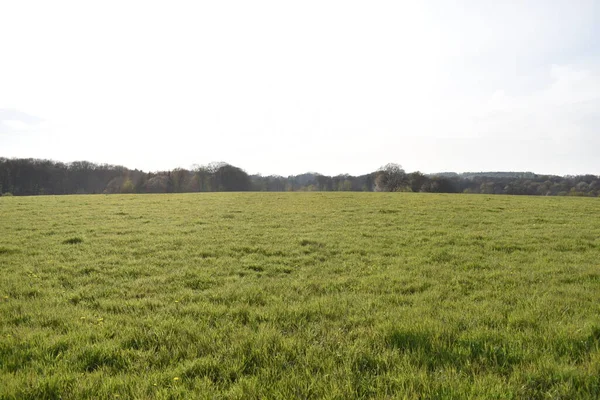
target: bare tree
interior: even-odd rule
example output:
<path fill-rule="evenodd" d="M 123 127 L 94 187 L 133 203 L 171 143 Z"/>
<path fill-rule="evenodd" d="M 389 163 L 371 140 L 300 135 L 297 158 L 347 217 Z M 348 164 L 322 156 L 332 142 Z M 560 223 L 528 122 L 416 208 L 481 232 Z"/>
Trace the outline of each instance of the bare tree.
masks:
<path fill-rule="evenodd" d="M 375 184 L 375 191 L 386 192 L 405 191 L 409 183 L 408 177 L 404 170 L 399 164 L 390 163 L 380 168 L 376 173 Z"/>

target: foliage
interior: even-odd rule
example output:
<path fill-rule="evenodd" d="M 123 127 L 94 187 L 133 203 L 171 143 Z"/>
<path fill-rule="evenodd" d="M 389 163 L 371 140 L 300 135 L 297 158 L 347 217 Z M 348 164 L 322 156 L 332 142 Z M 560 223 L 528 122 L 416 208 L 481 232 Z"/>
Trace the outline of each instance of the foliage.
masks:
<path fill-rule="evenodd" d="M 189 192 L 240 191 L 403 191 L 445 193 L 473 193 L 496 194 L 582 196 L 595 197 L 600 195 L 600 177 L 594 175 L 568 176 L 564 177 L 534 174 L 530 172 L 446 173 L 427 175 L 417 171 L 408 174 L 397 164 L 389 164 L 370 174 L 355 176 L 345 174 L 330 176 L 313 173 L 284 177 L 275 175 L 269 176 L 254 175 L 250 176 L 242 169 L 223 162 L 211 163 L 204 166 L 196 166 L 191 170 L 177 168 L 171 171 L 148 173 L 119 166 L 93 164 L 84 161 L 67 164 L 45 160 L 0 158 L 0 192 L 11 192 L 18 195 L 61 194 L 176 193 Z"/>
<path fill-rule="evenodd" d="M 396 193 L 208 193 L 204 194 L 0 197 L 0 399 L 82 398 L 440 398 L 598 398 L 600 394 L 600 229 L 594 216 L 600 213 L 597 199 Z"/>
<path fill-rule="evenodd" d="M 405 191 L 410 185 L 409 179 L 405 172 L 400 165 L 391 163 L 380 168 L 376 173 L 375 184 L 375 191 L 384 191 L 388 192 Z"/>

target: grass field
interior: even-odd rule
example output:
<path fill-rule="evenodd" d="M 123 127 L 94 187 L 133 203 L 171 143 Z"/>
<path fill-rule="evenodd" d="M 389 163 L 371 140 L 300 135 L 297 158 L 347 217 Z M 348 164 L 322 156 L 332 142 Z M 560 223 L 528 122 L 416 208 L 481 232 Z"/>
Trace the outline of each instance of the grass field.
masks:
<path fill-rule="evenodd" d="M 600 203 L 599 199 L 393 193 L 267 193 L 215 194 L 13 197 L 0 198 L 0 399 L 157 398 L 336 398 L 460 398 L 569 399 L 600 398 Z"/>

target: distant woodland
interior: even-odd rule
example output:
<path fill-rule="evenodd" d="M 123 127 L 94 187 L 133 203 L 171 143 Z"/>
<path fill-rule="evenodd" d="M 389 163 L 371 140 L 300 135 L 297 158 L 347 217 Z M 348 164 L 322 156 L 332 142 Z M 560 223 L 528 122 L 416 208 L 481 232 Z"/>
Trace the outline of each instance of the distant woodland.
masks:
<path fill-rule="evenodd" d="M 80 161 L 68 163 L 36 159 L 16 159 L 0 158 L 0 195 L 41 195 L 86 194 L 203 192 L 232 191 L 390 191 L 450 193 L 481 193 L 485 194 L 583 196 L 599 197 L 600 193 L 600 176 L 592 175 L 567 176 L 541 175 L 529 172 L 497 172 L 424 174 L 420 172 L 406 172 L 398 164 L 388 164 L 371 173 L 359 176 L 343 175 L 332 176 L 310 173 L 286 177 L 275 175 L 265 176 L 248 174 L 241 168 L 223 162 L 194 167 L 189 170 L 180 168 L 169 171 L 147 172 L 118 166 Z"/>

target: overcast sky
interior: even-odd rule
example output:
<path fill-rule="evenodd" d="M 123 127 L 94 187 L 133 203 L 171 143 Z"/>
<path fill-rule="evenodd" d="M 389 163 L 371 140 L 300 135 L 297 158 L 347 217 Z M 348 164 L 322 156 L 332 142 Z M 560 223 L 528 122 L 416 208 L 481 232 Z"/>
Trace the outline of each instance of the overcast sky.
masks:
<path fill-rule="evenodd" d="M 292 1 L 59 1 L 0 0 L 0 156 L 47 158 L 62 161 L 86 160 L 154 171 L 224 160 L 253 173 L 288 175 L 311 171 L 327 174 L 370 172 L 389 162 L 399 163 L 408 171 L 528 171 L 561 174 L 600 173 L 600 2 L 596 0 L 475 1 Z"/>

